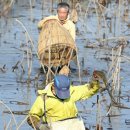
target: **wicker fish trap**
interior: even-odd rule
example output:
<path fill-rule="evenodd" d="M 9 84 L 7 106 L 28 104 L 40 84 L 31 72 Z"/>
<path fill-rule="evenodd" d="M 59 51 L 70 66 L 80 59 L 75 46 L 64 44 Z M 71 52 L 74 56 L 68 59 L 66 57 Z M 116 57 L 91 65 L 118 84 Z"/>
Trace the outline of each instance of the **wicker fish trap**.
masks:
<path fill-rule="evenodd" d="M 72 37 L 68 31 L 56 20 L 54 19 L 50 19 L 52 20 L 47 20 L 47 21 L 43 23 L 39 38 L 38 45 L 38 53 L 40 60 L 43 64 L 43 65 L 48 66 L 58 66 L 68 64 L 70 60 L 72 60 L 76 58 L 76 54 L 77 50 L 76 45 Z"/>

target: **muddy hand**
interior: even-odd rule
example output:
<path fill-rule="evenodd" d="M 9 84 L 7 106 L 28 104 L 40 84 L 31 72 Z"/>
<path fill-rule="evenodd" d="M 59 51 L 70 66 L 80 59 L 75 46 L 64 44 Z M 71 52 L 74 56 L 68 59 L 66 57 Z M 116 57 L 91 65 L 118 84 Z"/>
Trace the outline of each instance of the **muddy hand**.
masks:
<path fill-rule="evenodd" d="M 31 127 L 37 129 L 35 130 L 39 130 L 39 125 L 40 121 L 37 117 L 33 116 L 30 115 L 27 119 L 27 122 Z"/>
<path fill-rule="evenodd" d="M 100 80 L 101 79 L 104 83 L 106 87 L 107 84 L 107 79 L 105 73 L 103 71 L 95 70 L 93 73 L 93 78 L 96 80 Z"/>

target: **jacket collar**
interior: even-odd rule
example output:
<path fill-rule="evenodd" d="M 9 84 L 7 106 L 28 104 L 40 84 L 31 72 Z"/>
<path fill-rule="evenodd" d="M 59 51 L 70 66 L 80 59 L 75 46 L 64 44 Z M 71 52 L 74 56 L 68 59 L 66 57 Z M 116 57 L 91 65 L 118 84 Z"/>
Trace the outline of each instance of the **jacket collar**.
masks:
<path fill-rule="evenodd" d="M 53 82 L 49 84 L 48 84 L 45 89 L 41 90 L 38 90 L 38 95 L 47 94 L 47 96 L 55 97 L 52 92 L 51 89 L 51 85 L 52 87 Z"/>
<path fill-rule="evenodd" d="M 67 18 L 67 19 L 61 22 L 58 17 L 58 15 L 56 15 L 57 20 L 62 24 L 65 24 L 69 19 L 69 14 Z"/>
<path fill-rule="evenodd" d="M 50 82 L 52 83 L 48 84 L 46 89 L 42 90 L 38 90 L 38 94 L 40 95 L 45 94 L 47 94 L 48 97 L 52 97 L 56 98 L 52 92 L 51 89 L 51 87 L 54 82 Z M 71 87 L 73 86 L 70 86 L 70 94 L 71 96 L 74 91 L 71 91 Z"/>
<path fill-rule="evenodd" d="M 47 90 L 47 96 L 54 97 L 55 97 L 51 90 L 51 87 L 53 83 L 51 83 Z"/>

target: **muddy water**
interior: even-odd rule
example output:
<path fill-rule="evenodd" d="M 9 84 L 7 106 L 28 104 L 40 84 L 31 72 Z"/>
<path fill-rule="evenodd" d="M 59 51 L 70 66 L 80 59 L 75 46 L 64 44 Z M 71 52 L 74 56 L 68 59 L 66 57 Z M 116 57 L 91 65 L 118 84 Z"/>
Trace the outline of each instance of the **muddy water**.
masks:
<path fill-rule="evenodd" d="M 39 0 L 32 4 L 34 8 L 30 8 L 30 2 L 24 1 L 16 1 L 10 13 L 5 17 L 0 17 L 0 102 L 0 130 L 3 130 L 4 128 L 16 130 L 16 128 L 30 130 L 28 129 L 32 129 L 27 125 L 26 120 L 26 114 L 29 109 L 34 101 L 36 97 L 37 84 L 41 84 L 44 79 L 43 75 L 40 75 L 37 81 L 37 74 L 39 73 L 39 69 L 40 65 L 36 55 L 35 49 L 37 48 L 37 42 L 38 36 L 37 23 L 41 18 L 51 14 L 50 9 L 51 5 L 48 1 L 44 1 L 44 6 Z M 81 70 L 81 79 L 86 82 L 90 80 L 89 73 L 91 76 L 93 69 L 105 70 L 107 73 L 111 60 L 105 60 L 111 56 L 111 49 L 101 48 L 96 43 L 96 48 L 86 48 L 89 42 L 96 42 L 96 38 L 100 36 L 96 32 L 96 17 L 97 16 L 93 15 L 89 18 L 90 22 L 86 21 L 88 28 L 84 28 L 83 22 L 80 20 L 77 24 L 78 29 L 76 43 L 78 47 L 79 53 L 79 59 Z M 103 100 L 100 105 L 96 105 L 97 95 L 86 101 L 81 102 L 77 103 L 79 110 L 79 114 L 83 119 L 87 127 L 91 130 L 95 129 L 95 125 L 97 120 L 101 119 L 102 127 L 103 125 L 104 130 L 130 130 L 130 110 L 122 109 L 112 108 L 112 117 L 107 117 L 107 110 L 110 103 L 110 98 L 106 91 L 103 96 L 99 94 L 99 99 Z M 130 107 L 130 81 L 129 77 L 130 75 L 129 66 L 130 64 L 129 59 L 123 59 L 121 66 L 122 91 L 121 96 L 122 94 L 121 102 Z M 16 19 L 23 23 L 30 35 L 34 43 L 34 47 L 33 50 L 30 41 L 25 31 L 20 23 L 16 21 Z M 76 84 L 79 84 L 78 80 L 79 80 L 77 71 L 73 71 L 71 77 L 72 81 Z M 124 51 L 125 55 L 129 57 L 130 53 L 129 50 L 130 46 L 128 44 Z M 107 47 L 110 48 L 115 44 L 119 45 L 116 43 L 112 42 L 108 43 Z M 27 52 L 32 49 L 32 56 L 28 55 L 27 57 Z M 129 29 L 122 35 L 129 35 Z M 13 113 L 14 111 L 14 117 L 9 112 L 9 107 Z M 31 76 L 28 75 L 30 67 L 31 65 Z M 114 37 L 114 32 L 109 34 Z M 122 23 L 125 30 L 126 25 Z M 93 32 L 89 32 L 92 28 Z"/>

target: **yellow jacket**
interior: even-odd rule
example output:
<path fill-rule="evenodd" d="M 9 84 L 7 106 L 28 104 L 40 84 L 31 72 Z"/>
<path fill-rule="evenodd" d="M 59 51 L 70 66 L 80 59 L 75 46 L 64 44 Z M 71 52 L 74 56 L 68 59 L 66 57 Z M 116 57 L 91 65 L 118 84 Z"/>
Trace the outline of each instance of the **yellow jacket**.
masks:
<path fill-rule="evenodd" d="M 69 118 L 76 117 L 77 115 L 77 109 L 75 103 L 76 101 L 80 100 L 84 99 L 83 100 L 88 98 L 95 94 L 98 91 L 99 87 L 99 82 L 95 81 L 93 81 L 93 88 L 90 88 L 90 84 L 88 84 L 77 86 L 71 86 L 70 89 L 70 98 L 63 101 L 54 96 L 51 90 L 51 88 L 52 82 L 47 89 L 41 90 L 39 92 L 40 95 L 38 96 L 31 109 L 29 113 L 29 115 L 35 116 L 39 121 L 40 119 L 41 116 L 43 120 L 43 122 L 45 122 L 44 111 L 44 104 L 43 95 L 46 94 L 45 103 L 47 122 L 53 122 Z"/>
<path fill-rule="evenodd" d="M 64 26 L 69 32 L 74 40 L 75 42 L 75 25 L 71 20 L 70 21 L 68 16 L 67 20 L 63 21 L 66 23 L 63 24 L 63 28 Z M 42 24 L 47 20 L 52 19 L 57 19 L 59 21 L 57 14 L 56 16 L 50 16 L 45 18 L 38 23 L 38 28 L 42 28 Z"/>

